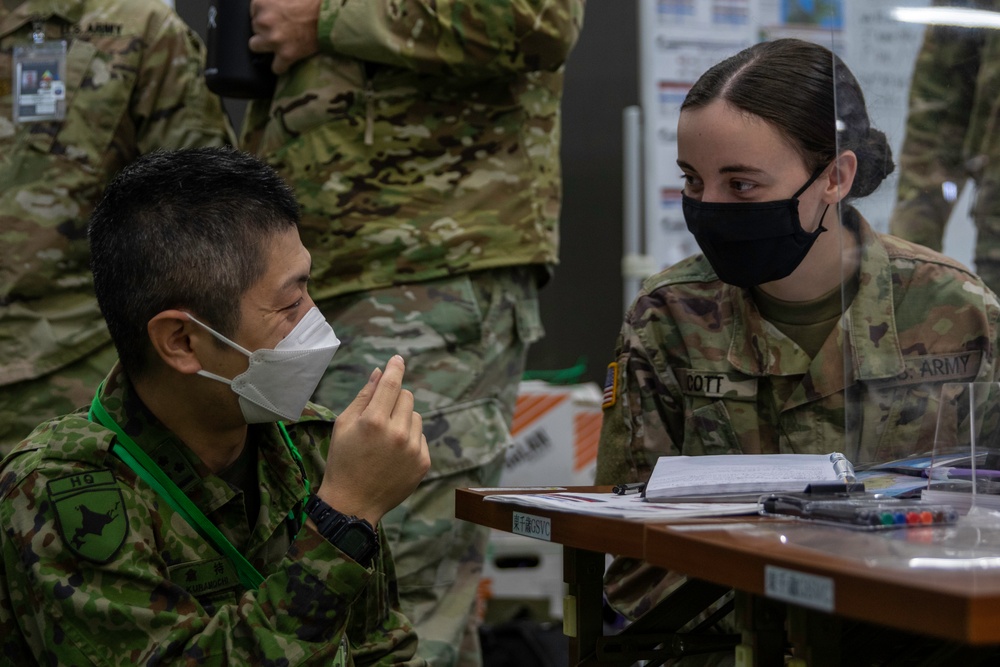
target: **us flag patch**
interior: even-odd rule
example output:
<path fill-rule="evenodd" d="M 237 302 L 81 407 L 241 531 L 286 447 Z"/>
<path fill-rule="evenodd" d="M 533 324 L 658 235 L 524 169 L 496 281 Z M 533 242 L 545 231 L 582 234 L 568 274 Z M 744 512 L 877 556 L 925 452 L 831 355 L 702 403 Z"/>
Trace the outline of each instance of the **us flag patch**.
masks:
<path fill-rule="evenodd" d="M 616 404 L 618 384 L 618 366 L 617 362 L 613 362 L 608 365 L 606 378 L 604 383 L 602 409 L 606 409 Z"/>

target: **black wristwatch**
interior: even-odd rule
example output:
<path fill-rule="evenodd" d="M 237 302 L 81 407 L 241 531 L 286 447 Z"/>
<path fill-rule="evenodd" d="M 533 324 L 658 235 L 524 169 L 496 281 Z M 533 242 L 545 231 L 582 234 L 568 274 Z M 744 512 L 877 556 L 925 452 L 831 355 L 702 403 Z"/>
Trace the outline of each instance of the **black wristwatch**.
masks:
<path fill-rule="evenodd" d="M 376 531 L 366 520 L 338 512 L 316 495 L 312 495 L 306 503 L 305 510 L 308 516 L 313 519 L 321 535 L 363 567 L 369 568 L 380 548 Z"/>

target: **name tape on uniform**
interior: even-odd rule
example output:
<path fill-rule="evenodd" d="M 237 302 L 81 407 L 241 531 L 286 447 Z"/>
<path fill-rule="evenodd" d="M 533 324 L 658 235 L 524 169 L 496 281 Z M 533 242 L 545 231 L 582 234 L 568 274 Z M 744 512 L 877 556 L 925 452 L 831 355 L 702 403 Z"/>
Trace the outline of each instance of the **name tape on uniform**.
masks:
<path fill-rule="evenodd" d="M 727 374 L 689 369 L 677 369 L 676 374 L 680 383 L 682 392 L 689 395 L 719 398 L 755 398 L 757 391 L 757 378 L 752 378 L 737 380 L 731 379 Z"/>
<path fill-rule="evenodd" d="M 977 375 L 982 359 L 982 352 L 978 350 L 947 355 L 922 356 L 904 359 L 906 371 L 895 377 L 898 384 L 913 384 L 930 381 L 938 382 L 945 381 L 971 380 Z"/>

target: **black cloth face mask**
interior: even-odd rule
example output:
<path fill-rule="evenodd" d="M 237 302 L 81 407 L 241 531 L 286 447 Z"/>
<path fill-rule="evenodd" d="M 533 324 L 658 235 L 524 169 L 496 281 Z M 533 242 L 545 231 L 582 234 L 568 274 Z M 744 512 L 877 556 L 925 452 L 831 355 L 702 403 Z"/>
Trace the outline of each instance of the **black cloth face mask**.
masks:
<path fill-rule="evenodd" d="M 826 165 L 818 168 L 804 185 L 788 199 L 765 202 L 743 202 L 705 203 L 683 195 L 682 204 L 686 225 L 719 278 L 726 283 L 745 288 L 784 278 L 791 274 L 806 256 L 819 234 L 827 230 L 821 225 L 812 233 L 803 230 L 798 213 L 798 197 L 825 171 Z"/>

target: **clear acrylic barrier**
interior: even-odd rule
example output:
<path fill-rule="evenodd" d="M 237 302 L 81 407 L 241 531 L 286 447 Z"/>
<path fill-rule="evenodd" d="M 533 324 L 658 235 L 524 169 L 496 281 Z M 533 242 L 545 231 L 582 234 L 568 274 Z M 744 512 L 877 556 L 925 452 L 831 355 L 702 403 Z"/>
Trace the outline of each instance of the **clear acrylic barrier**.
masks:
<path fill-rule="evenodd" d="M 852 151 L 867 176 L 853 180 L 835 205 L 839 220 L 822 213 L 827 232 L 819 236 L 808 257 L 823 252 L 823 266 L 796 283 L 835 291 L 838 253 L 842 318 L 832 326 L 821 348 L 801 354 L 769 327 L 728 347 L 730 357 L 746 356 L 733 376 L 755 383 L 756 407 L 735 400 L 714 412 L 687 418 L 690 432 L 710 424 L 713 447 L 730 450 L 808 453 L 842 451 L 858 469 L 921 454 L 930 456 L 936 442 L 942 387 L 949 382 L 991 382 L 997 379 L 997 334 L 989 314 L 998 307 L 995 295 L 959 266 L 967 266 L 985 275 L 992 257 L 1000 268 L 1000 226 L 974 256 L 975 218 L 1000 220 L 1000 142 L 989 141 L 1000 117 L 1000 74 L 987 71 L 1000 62 L 1000 0 L 969 2 L 930 0 L 832 0 L 825 2 L 750 0 L 745 3 L 641 0 L 645 237 L 655 262 L 664 267 L 698 252 L 682 211 L 683 178 L 678 165 L 678 125 L 682 103 L 699 77 L 715 64 L 759 41 L 795 38 L 819 44 L 834 53 L 834 107 L 799 125 L 819 127 L 837 138 L 832 156 L 828 139 L 806 159 L 807 172 Z M 826 296 L 819 288 L 808 293 L 773 293 L 777 300 L 809 304 Z M 761 427 L 716 428 L 717 423 L 749 414 L 760 417 Z M 809 107 L 781 98 L 770 111 L 781 121 L 797 115 L 791 109 Z M 726 350 L 699 350 L 714 369 Z M 801 207 L 807 226 L 815 222 L 815 208 Z M 746 155 L 735 162 L 752 164 L 758 156 Z M 930 249 L 916 249 L 888 234 Z M 997 212 L 983 208 L 997 198 Z M 996 100 L 987 99 L 995 82 Z M 824 263 L 832 244 L 832 264 Z"/>
<path fill-rule="evenodd" d="M 993 382 L 971 382 L 967 383 L 946 383 L 942 388 L 938 416 L 938 423 L 931 464 L 926 473 L 929 480 L 928 488 L 923 491 L 922 497 L 939 502 L 947 502 L 964 512 L 969 511 L 968 522 L 1000 525 L 1000 384 Z"/>
<path fill-rule="evenodd" d="M 979 273 L 988 287 L 1000 285 L 1000 230 L 984 229 L 985 220 L 1000 220 L 1000 145 L 990 138 L 1000 114 L 1000 77 L 992 75 L 1000 49 L 1000 0 L 969 3 L 944 0 L 874 0 L 858 3 L 834 2 L 844 11 L 843 32 L 834 39 L 835 66 L 849 69 L 836 77 L 835 91 L 838 156 L 852 150 L 858 161 L 857 177 L 838 205 L 842 229 L 854 234 L 841 234 L 845 451 L 859 468 L 934 452 L 930 467 L 979 469 L 974 479 L 932 479 L 934 490 L 970 493 L 959 504 L 976 507 L 994 493 L 984 468 L 999 470 L 1000 437 L 995 363 L 997 332 L 986 322 L 996 305 L 995 295 L 956 266 L 963 265 Z M 888 255 L 890 283 L 881 288 L 880 298 L 892 308 L 879 308 L 864 285 L 880 280 L 875 254 Z M 864 182 L 881 162 L 884 179 L 870 193 Z M 888 152 L 883 156 L 874 135 L 884 133 Z M 915 251 L 894 241 L 896 237 L 921 245 Z M 970 461 L 948 466 L 947 456 Z M 892 366 L 901 372 L 894 378 L 885 377 Z M 946 259 L 927 254 L 925 248 L 941 252 Z M 862 287 L 850 289 L 852 279 Z M 963 313 L 982 313 L 967 319 Z"/>
<path fill-rule="evenodd" d="M 864 531 L 793 521 L 690 526 L 690 533 L 724 531 L 731 546 L 764 552 L 803 549 L 818 562 L 825 554 L 850 562 L 844 571 L 885 570 L 922 582 L 957 580 L 1000 597 L 1000 514 L 978 506 L 993 497 L 991 485 L 970 493 L 985 469 L 1000 469 L 989 457 L 1000 448 L 995 295 L 957 265 L 986 274 L 991 257 L 1000 268 L 1000 229 L 979 238 L 995 244 L 975 254 L 976 218 L 1000 220 L 1000 142 L 994 139 L 1000 118 L 1000 37 L 997 0 L 942 2 L 938 0 L 751 0 L 747 2 L 644 0 L 642 6 L 644 208 L 646 252 L 663 267 L 700 252 L 682 214 L 684 179 L 678 175 L 678 125 L 681 106 L 698 77 L 716 63 L 758 41 L 795 37 L 819 44 L 835 54 L 834 108 L 813 114 L 800 125 L 822 128 L 821 155 L 808 154 L 806 174 L 851 150 L 876 182 L 849 190 L 821 216 L 825 229 L 810 254 L 822 245 L 823 270 L 804 275 L 797 285 L 817 287 L 805 295 L 771 294 L 784 301 L 813 304 L 840 291 L 841 318 L 828 329 L 818 351 L 791 347 L 777 317 L 723 345 L 694 333 L 683 340 L 706 364 L 753 384 L 752 400 L 696 404 L 697 413 L 684 415 L 684 437 L 709 433 L 718 452 L 844 453 L 858 469 L 923 455 L 923 461 L 899 475 L 933 491 L 960 493 L 973 510 L 956 525 Z M 924 466 L 975 470 L 969 479 L 924 477 Z M 790 96 L 775 96 L 773 113 L 779 121 L 795 114 Z M 811 204 L 798 209 L 810 231 L 815 230 L 815 190 Z M 863 98 L 841 88 L 840 67 L 851 70 L 847 87 L 863 90 Z M 750 154 L 732 160 L 733 165 L 756 164 L 760 155 Z M 997 85 L 996 100 L 979 94 L 983 83 Z M 719 327 L 726 327 L 735 308 L 722 308 Z M 737 372 L 717 361 L 736 358 L 742 363 Z M 788 185 L 774 193 L 788 195 L 805 180 Z M 885 133 L 883 147 L 870 140 L 876 132 Z M 733 429 L 729 423 L 748 414 L 746 421 Z M 830 135 L 836 136 L 836 149 L 830 154 Z M 995 197 L 998 210 L 984 208 Z"/>
<path fill-rule="evenodd" d="M 1000 143 L 994 139 L 1000 116 L 1000 1 L 858 0 L 751 0 L 746 3 L 643 1 L 643 111 L 646 237 L 649 254 L 664 267 L 699 251 L 682 215 L 683 179 L 678 178 L 677 127 L 682 102 L 699 75 L 715 63 L 757 41 L 794 37 L 818 43 L 836 53 L 835 68 L 848 67 L 863 99 L 835 85 L 833 117 L 816 118 L 816 124 L 837 132 L 836 157 L 851 149 L 867 167 L 886 171 L 875 189 L 852 189 L 835 205 L 840 221 L 821 236 L 840 242 L 841 318 L 829 335 L 837 340 L 780 378 L 787 386 L 762 372 L 754 380 L 759 391 L 756 414 L 773 405 L 777 414 L 761 419 L 762 447 L 787 452 L 843 451 L 858 469 L 909 457 L 927 456 L 921 467 L 970 469 L 969 478 L 911 476 L 931 491 L 956 492 L 974 508 L 965 520 L 951 526 L 864 532 L 798 522 L 736 523 L 729 530 L 733 535 L 761 538 L 776 550 L 799 547 L 842 557 L 862 566 L 948 571 L 947 578 L 966 573 L 1000 587 L 1000 515 L 985 507 L 994 496 L 991 471 L 1000 469 L 1000 418 L 995 295 L 953 262 L 978 271 L 995 290 L 1000 283 L 989 276 L 992 261 L 1000 269 L 1000 230 L 977 230 L 973 220 L 1000 220 Z M 884 133 L 889 152 L 875 152 L 865 138 L 870 128 Z M 766 365 L 789 358 L 763 354 L 751 360 Z M 891 234 L 945 255 L 938 256 L 884 235 Z M 733 403 L 731 414 L 753 412 L 743 403 Z M 809 277 L 824 282 L 837 268 Z M 727 349 L 713 349 L 705 357 L 725 356 Z M 734 356 L 746 341 L 738 341 L 727 350 Z"/>

